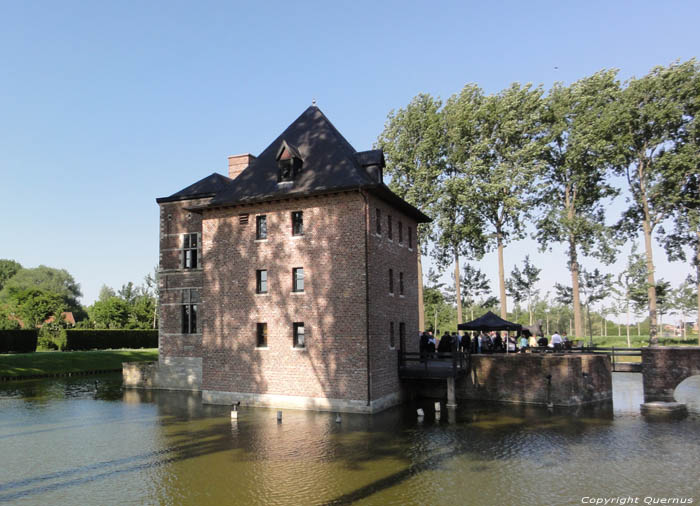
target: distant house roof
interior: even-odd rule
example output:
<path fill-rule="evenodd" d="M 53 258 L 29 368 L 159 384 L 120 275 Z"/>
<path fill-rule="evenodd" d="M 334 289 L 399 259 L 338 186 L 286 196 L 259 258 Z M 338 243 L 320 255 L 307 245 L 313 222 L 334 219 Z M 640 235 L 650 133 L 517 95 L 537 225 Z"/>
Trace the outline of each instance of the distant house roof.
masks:
<path fill-rule="evenodd" d="M 169 202 L 199 198 L 212 197 L 218 192 L 224 189 L 232 180 L 229 178 L 217 173 L 212 174 L 177 192 L 167 197 L 159 198 L 155 199 L 157 203 Z"/>
<path fill-rule="evenodd" d="M 65 321 L 67 323 L 71 325 L 75 325 L 75 321 L 74 316 L 72 312 L 62 312 L 61 315 Z M 55 321 L 55 317 L 56 316 L 52 315 L 43 322 L 46 323 L 51 323 Z"/>
<path fill-rule="evenodd" d="M 72 312 L 62 312 L 61 315 L 65 321 L 67 323 L 71 325 L 75 325 L 75 321 L 74 316 Z M 16 321 L 19 324 L 21 328 L 25 328 L 24 322 L 13 314 L 7 315 L 10 320 Z M 55 315 L 51 315 L 42 323 L 37 325 L 38 329 L 45 324 L 55 322 Z"/>
<path fill-rule="evenodd" d="M 157 203 L 214 195 L 210 202 L 194 209 L 213 208 L 329 193 L 338 191 L 363 189 L 387 202 L 420 222 L 432 221 L 425 214 L 396 195 L 383 183 L 369 173 L 366 166 L 384 166 L 383 152 L 377 149 L 358 153 L 316 106 L 310 106 L 290 125 L 255 159 L 233 180 L 214 174 L 166 198 L 157 199 Z M 280 181 L 278 160 L 284 151 L 304 162 L 292 181 Z M 212 179 L 217 175 L 222 179 Z"/>

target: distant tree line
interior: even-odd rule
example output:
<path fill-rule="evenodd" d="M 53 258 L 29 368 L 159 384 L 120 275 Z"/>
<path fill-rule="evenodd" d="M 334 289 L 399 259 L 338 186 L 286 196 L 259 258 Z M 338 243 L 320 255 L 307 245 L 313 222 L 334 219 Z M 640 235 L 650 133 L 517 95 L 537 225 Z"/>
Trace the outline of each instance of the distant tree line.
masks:
<path fill-rule="evenodd" d="M 483 280 L 464 287 L 460 278 L 475 275 L 473 271 L 460 272 L 460 260 L 482 258 L 486 252 L 496 251 L 498 259 L 498 307 L 502 318 L 508 318 L 507 295 L 519 306 L 525 304 L 530 321 L 536 299 L 531 289 L 537 275 L 529 260 L 507 280 L 503 259 L 508 243 L 525 238 L 529 229 L 541 250 L 548 251 L 555 244 L 565 245 L 570 284 L 556 286 L 558 297 L 571 307 L 574 334 L 578 339 L 591 332 L 590 310 L 616 290 L 626 308 L 643 306 L 648 313 L 650 342 L 655 345 L 664 289 L 663 281 L 656 279 L 652 246 L 654 238 L 663 245 L 669 259 L 688 262 L 689 276 L 683 288 L 684 302 L 695 296 L 694 310 L 700 312 L 700 164 L 698 110 L 700 106 L 700 65 L 694 59 L 654 68 L 647 75 L 620 83 L 616 70 L 604 70 L 567 86 L 557 82 L 547 93 L 542 86 L 513 84 L 499 93 L 488 95 L 472 83 L 444 102 L 427 94 L 417 95 L 406 107 L 390 113 L 376 145 L 384 150 L 391 189 L 432 218 L 434 222 L 420 226 L 420 249 L 433 257 L 441 271 L 452 265 L 457 322 L 463 321 L 462 311 L 482 295 Z M 585 268 L 585 259 L 594 258 L 607 265 L 613 262 L 622 242 L 642 237 L 643 253 L 634 258 L 634 270 L 620 274 L 625 279 L 613 279 L 612 275 Z M 627 207 L 615 223 L 607 223 L 605 213 L 613 198 L 626 197 Z M 419 323 L 422 329 L 432 316 L 427 307 L 436 296 L 427 286 Z"/>
<path fill-rule="evenodd" d="M 75 280 L 66 270 L 53 268 L 41 265 L 35 268 L 24 268 L 16 260 L 0 259 L 0 329 L 36 328 L 41 327 L 40 336 L 48 339 L 72 324 L 65 320 L 63 314 L 72 313 L 76 328 L 107 329 L 156 329 L 158 325 L 158 295 L 156 278 L 158 274 L 147 275 L 140 286 L 129 282 L 116 291 L 104 285 L 100 292 L 99 299 L 89 306 L 85 307 L 78 302 L 82 295 L 79 284 Z"/>

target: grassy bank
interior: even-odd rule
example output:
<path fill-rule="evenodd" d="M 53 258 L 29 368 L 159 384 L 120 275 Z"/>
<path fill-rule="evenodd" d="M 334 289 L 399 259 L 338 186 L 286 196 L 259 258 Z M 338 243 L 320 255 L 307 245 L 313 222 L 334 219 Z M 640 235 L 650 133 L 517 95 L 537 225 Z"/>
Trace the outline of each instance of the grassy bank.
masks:
<path fill-rule="evenodd" d="M 48 375 L 83 372 L 101 370 L 112 370 L 121 369 L 122 362 L 156 361 L 158 357 L 158 349 L 139 349 L 135 350 L 105 350 L 78 352 L 48 352 L 4 355 L 0 355 L 0 377 L 18 377 L 40 375 Z"/>
<path fill-rule="evenodd" d="M 625 335 L 621 336 L 593 336 L 593 344 L 602 347 L 627 347 L 627 339 Z M 659 338 L 659 345 L 664 346 L 698 346 L 698 338 L 694 335 L 685 340 L 681 338 Z M 649 342 L 649 335 L 643 335 L 641 336 L 630 336 L 631 346 L 633 348 L 648 346 Z M 583 342 L 588 345 L 588 337 L 586 337 Z"/>

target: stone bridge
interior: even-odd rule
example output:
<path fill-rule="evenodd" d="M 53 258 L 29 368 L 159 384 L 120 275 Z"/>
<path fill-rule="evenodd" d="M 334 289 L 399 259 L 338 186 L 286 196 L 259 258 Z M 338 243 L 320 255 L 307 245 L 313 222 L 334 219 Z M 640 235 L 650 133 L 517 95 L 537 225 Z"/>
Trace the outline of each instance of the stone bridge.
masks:
<path fill-rule="evenodd" d="M 646 402 L 662 401 L 667 402 L 674 402 L 674 390 L 684 379 L 696 375 L 700 375 L 700 347 L 681 346 L 683 347 L 648 347 L 642 348 L 642 365 L 644 400 Z"/>

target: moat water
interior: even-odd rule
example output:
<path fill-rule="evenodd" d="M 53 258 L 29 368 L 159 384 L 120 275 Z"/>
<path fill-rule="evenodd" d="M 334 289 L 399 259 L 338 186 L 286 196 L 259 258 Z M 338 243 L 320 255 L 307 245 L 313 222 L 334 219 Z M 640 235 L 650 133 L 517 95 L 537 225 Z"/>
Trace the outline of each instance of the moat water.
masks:
<path fill-rule="evenodd" d="M 652 421 L 640 417 L 641 375 L 618 373 L 614 375 L 615 402 L 605 406 L 568 410 L 497 404 L 465 403 L 450 412 L 443 405 L 440 419 L 436 419 L 432 400 L 409 404 L 371 416 L 343 414 L 339 424 L 335 414 L 285 410 L 281 424 L 276 420 L 276 410 L 244 408 L 234 422 L 227 407 L 202 405 L 199 395 L 186 393 L 122 390 L 120 375 L 0 383 L 0 502 L 21 505 L 224 505 L 229 504 L 252 505 L 370 504 L 377 505 L 528 505 L 593 504 L 594 499 L 637 498 L 637 504 L 699 504 L 700 415 L 692 414 L 684 420 Z M 683 394 L 687 399 L 700 399 L 700 387 L 691 385 Z M 421 422 L 415 415 L 419 406 L 427 413 Z"/>

